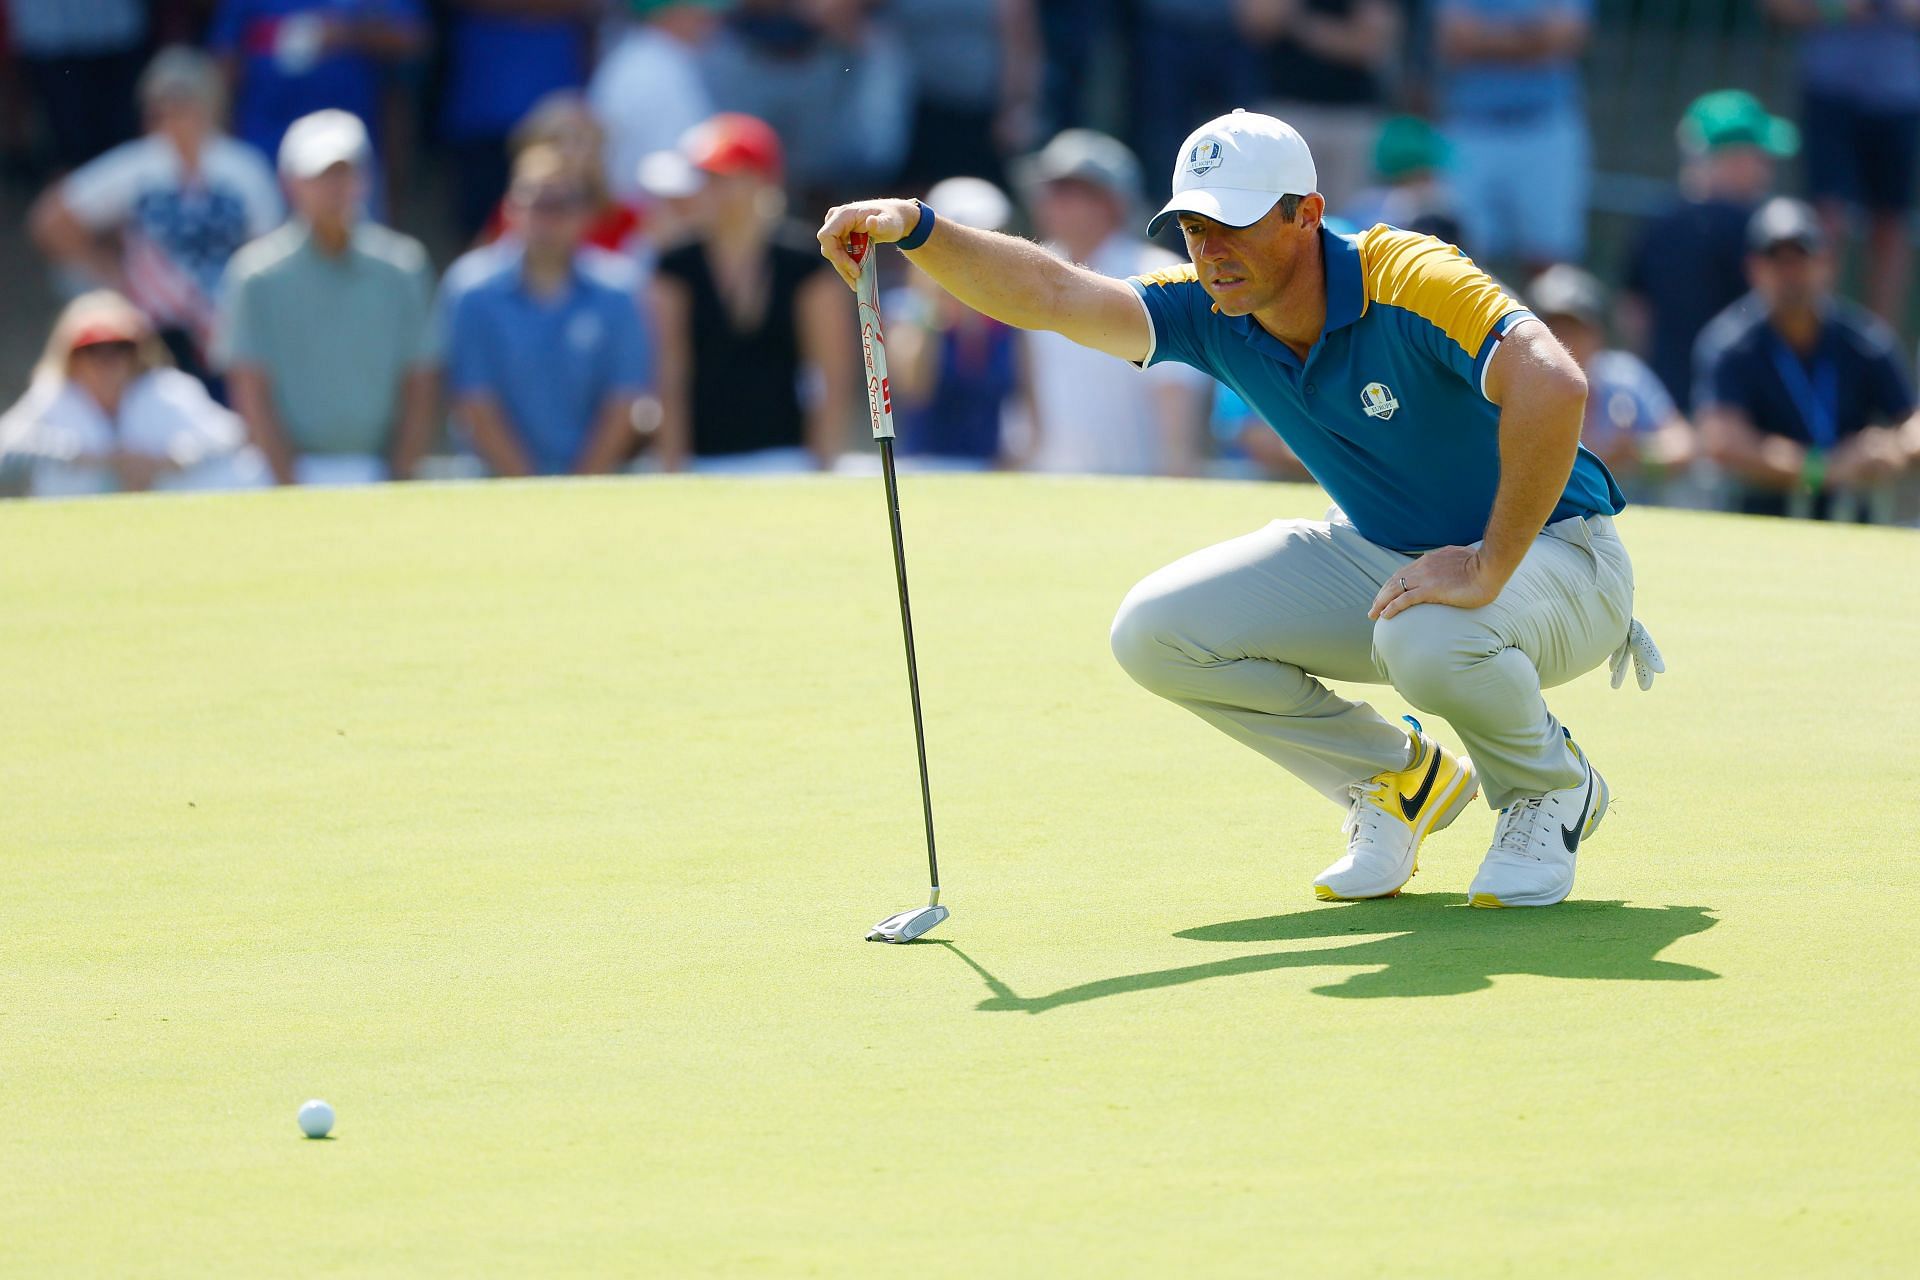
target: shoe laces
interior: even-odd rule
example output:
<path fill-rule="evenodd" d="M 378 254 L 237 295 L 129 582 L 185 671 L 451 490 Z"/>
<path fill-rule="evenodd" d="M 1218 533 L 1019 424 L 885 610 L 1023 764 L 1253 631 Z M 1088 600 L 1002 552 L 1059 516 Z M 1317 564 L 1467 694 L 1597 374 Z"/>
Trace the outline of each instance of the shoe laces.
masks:
<path fill-rule="evenodd" d="M 1349 785 L 1350 807 L 1341 829 L 1351 843 L 1355 837 L 1362 834 L 1371 838 L 1376 834 L 1382 813 L 1381 798 L 1386 787 L 1377 780 L 1370 780 Z"/>
<path fill-rule="evenodd" d="M 1536 831 L 1544 815 L 1544 796 L 1519 799 L 1503 810 L 1499 829 L 1495 842 L 1495 850 L 1541 861 L 1534 849 Z"/>

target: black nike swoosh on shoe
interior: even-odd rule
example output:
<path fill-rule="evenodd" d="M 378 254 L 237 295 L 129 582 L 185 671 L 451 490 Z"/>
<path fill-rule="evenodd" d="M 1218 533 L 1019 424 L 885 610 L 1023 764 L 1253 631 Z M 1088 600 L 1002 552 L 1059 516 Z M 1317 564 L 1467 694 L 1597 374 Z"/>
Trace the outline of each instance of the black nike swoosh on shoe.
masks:
<path fill-rule="evenodd" d="M 1563 844 L 1570 855 L 1576 853 L 1585 824 L 1587 812 L 1592 799 L 1594 778 L 1593 770 L 1588 766 L 1589 779 L 1586 796 L 1584 800 L 1582 813 L 1579 819 L 1573 827 L 1562 826 Z"/>
<path fill-rule="evenodd" d="M 1400 796 L 1400 803 L 1404 819 L 1410 823 L 1427 801 L 1437 775 L 1441 754 L 1437 745 L 1430 746 L 1431 760 L 1427 773 L 1421 785 L 1412 797 Z"/>

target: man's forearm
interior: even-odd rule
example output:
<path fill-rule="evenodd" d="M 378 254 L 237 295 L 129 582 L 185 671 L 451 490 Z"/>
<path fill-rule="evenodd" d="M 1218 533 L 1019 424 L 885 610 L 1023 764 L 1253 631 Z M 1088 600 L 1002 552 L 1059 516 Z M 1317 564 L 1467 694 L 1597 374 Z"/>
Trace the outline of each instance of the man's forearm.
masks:
<path fill-rule="evenodd" d="M 1502 406 L 1498 434 L 1501 474 L 1479 557 L 1492 582 L 1504 585 L 1540 534 L 1563 494 L 1578 452 L 1587 390 L 1585 378 L 1564 349 L 1540 325 L 1517 326 L 1492 359 L 1489 390 Z"/>
<path fill-rule="evenodd" d="M 1023 238 L 978 229 L 939 219 L 928 242 L 913 252 L 913 264 L 923 270 L 964 305 L 1009 325 L 1026 329 L 1049 329 L 1060 317 L 1062 298 L 1069 294 L 1077 276 L 1088 274 Z"/>
<path fill-rule="evenodd" d="M 1482 559 L 1502 585 L 1511 576 L 1546 524 L 1564 492 L 1577 454 L 1582 400 L 1571 401 L 1571 414 L 1565 401 L 1547 404 L 1515 403 L 1502 412 L 1499 429 L 1501 477 L 1483 541 Z"/>

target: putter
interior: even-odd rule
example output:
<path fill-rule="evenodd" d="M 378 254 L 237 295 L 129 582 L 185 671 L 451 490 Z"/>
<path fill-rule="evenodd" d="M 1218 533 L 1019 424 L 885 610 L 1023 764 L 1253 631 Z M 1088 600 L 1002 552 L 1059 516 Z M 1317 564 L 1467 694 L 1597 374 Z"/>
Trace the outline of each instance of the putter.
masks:
<path fill-rule="evenodd" d="M 939 904 L 940 889 L 922 713 L 910 610 L 893 447 L 894 429 L 877 287 L 876 256 L 866 233 L 855 233 L 849 238 L 848 252 L 861 267 L 857 292 L 862 351 L 867 378 L 868 403 L 873 437 L 879 442 L 889 516 L 916 743 L 931 890 L 928 906 L 899 912 L 877 923 L 865 936 L 868 941 L 902 944 L 923 936 L 950 916 L 949 909 Z"/>

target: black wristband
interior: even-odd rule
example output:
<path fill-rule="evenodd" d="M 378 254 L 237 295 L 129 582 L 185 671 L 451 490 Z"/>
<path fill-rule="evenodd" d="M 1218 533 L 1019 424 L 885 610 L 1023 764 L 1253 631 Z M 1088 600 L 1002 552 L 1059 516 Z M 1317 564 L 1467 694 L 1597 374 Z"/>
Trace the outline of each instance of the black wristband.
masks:
<path fill-rule="evenodd" d="M 931 207 L 916 199 L 915 202 L 919 209 L 920 215 L 915 227 L 909 234 L 896 243 L 896 247 L 903 251 L 916 250 L 924 245 L 932 233 L 936 220 L 935 214 Z"/>

